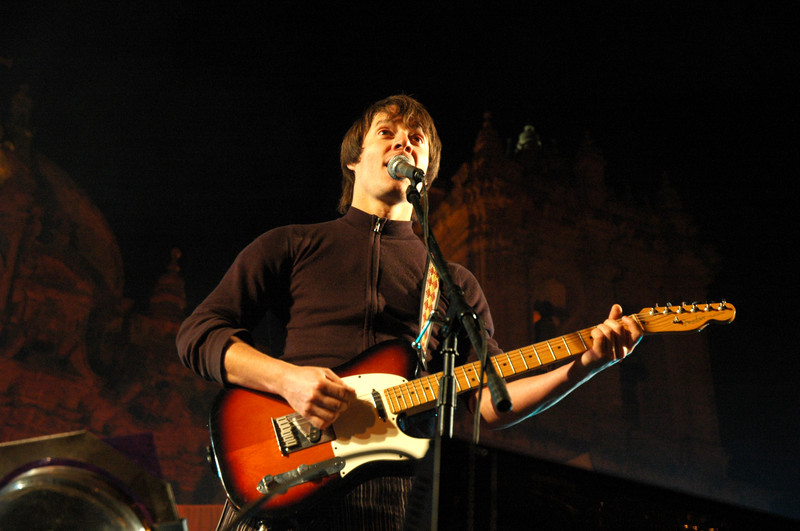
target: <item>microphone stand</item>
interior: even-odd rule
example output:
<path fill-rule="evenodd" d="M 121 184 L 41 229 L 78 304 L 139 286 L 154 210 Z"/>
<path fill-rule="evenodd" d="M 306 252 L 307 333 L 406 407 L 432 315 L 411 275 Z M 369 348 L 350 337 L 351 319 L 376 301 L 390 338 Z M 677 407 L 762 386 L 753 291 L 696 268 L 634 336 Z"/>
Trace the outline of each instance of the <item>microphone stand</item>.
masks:
<path fill-rule="evenodd" d="M 457 338 L 461 330 L 465 331 L 480 360 L 494 406 L 500 412 L 511 411 L 512 405 L 504 381 L 499 377 L 492 364 L 487 364 L 487 353 L 483 327 L 477 315 L 466 301 L 463 289 L 455 283 L 433 233 L 428 230 L 424 230 L 428 252 L 443 284 L 446 288 L 449 302 L 446 322 L 442 329 L 443 341 L 444 370 L 441 378 L 437 408 L 438 424 L 433 443 L 432 522 L 431 529 L 436 531 L 438 524 L 442 439 L 452 439 L 454 414 L 456 403 L 456 382 L 454 374 Z M 425 227 L 428 223 L 426 212 L 422 205 L 417 187 L 421 182 L 424 187 L 424 174 L 418 169 L 410 179 L 411 184 L 406 191 L 406 198 L 413 205 L 419 221 Z"/>

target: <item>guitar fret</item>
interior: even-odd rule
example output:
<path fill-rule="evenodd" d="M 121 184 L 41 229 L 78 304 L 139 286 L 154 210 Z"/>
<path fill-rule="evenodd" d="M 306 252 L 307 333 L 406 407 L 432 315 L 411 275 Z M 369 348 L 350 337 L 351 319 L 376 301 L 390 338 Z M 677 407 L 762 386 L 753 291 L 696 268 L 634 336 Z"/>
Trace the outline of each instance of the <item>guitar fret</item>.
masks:
<path fill-rule="evenodd" d="M 573 355 L 573 354 L 567 342 L 566 337 L 567 336 L 561 336 L 562 339 L 569 355 Z"/>
<path fill-rule="evenodd" d="M 413 387 L 413 383 L 406 382 L 402 386 L 403 392 L 403 396 L 406 397 L 409 404 L 409 408 L 417 405 L 414 400 L 415 394 L 416 394 Z"/>
<path fill-rule="evenodd" d="M 479 383 L 479 377 L 477 369 L 478 362 L 471 364 L 465 368 L 465 372 L 468 380 L 469 386 L 471 388 L 477 387 Z M 472 372 L 472 376 L 470 376 L 470 371 Z"/>
<path fill-rule="evenodd" d="M 420 404 L 424 404 L 428 402 L 428 399 L 423 379 L 421 378 L 414 381 L 415 394 L 417 399 Z"/>
<path fill-rule="evenodd" d="M 522 351 L 522 349 L 518 349 L 517 351 L 524 366 L 524 370 L 527 371 L 529 370 L 529 367 L 526 361 L 525 362 L 525 357 Z"/>
<path fill-rule="evenodd" d="M 400 404 L 396 393 L 396 387 L 391 387 L 385 390 L 385 394 L 388 399 L 393 413 L 399 413 L 401 410 Z"/>
<path fill-rule="evenodd" d="M 421 380 L 419 379 L 413 381 L 415 395 L 417 400 L 419 404 L 424 404 L 428 402 L 427 397 Z"/>
<path fill-rule="evenodd" d="M 549 340 L 546 340 L 545 342 L 549 349 L 554 361 L 558 359 L 553 349 L 551 344 L 550 344 Z"/>
<path fill-rule="evenodd" d="M 458 379 L 459 375 L 460 374 L 464 372 L 459 370 L 461 368 L 457 368 L 454 372 L 454 379 L 457 391 L 457 392 L 461 392 L 462 391 L 462 387 Z"/>
<path fill-rule="evenodd" d="M 403 387 L 404 386 L 400 385 L 395 388 L 397 390 L 398 394 L 398 399 L 401 403 L 401 410 L 406 410 L 408 409 L 408 405 L 403 392 Z"/>
<path fill-rule="evenodd" d="M 492 363 L 493 362 L 498 374 L 501 376 L 504 376 L 504 372 L 498 361 L 499 356 L 495 356 L 491 358 Z"/>
<path fill-rule="evenodd" d="M 579 354 L 588 350 L 588 348 L 580 332 L 576 332 L 566 336 L 569 344 L 571 345 L 570 349 L 570 353 L 573 355 Z"/>
<path fill-rule="evenodd" d="M 469 389 L 469 382 L 464 372 L 464 367 L 456 367 L 453 372 L 453 376 L 455 376 L 456 382 L 456 388 L 460 391 L 465 389 Z M 459 379 L 459 378 L 463 378 L 467 385 L 463 385 Z"/>
<path fill-rule="evenodd" d="M 457 387 L 459 391 L 461 391 L 466 389 L 470 389 L 469 380 L 464 367 L 457 367 L 454 372 Z M 459 381 L 459 377 L 463 378 L 464 384 Z"/>
<path fill-rule="evenodd" d="M 500 377 L 506 377 L 514 374 L 513 366 L 511 366 L 511 361 L 507 354 L 501 354 L 493 357 L 492 359 Z M 506 355 L 507 363 L 503 363 L 501 366 L 500 359 L 502 355 Z M 507 368 L 511 370 L 505 370 L 504 367 L 509 367 Z"/>
<path fill-rule="evenodd" d="M 589 348 L 583 338 L 583 331 L 577 333 L 578 337 L 580 340 L 582 344 L 584 351 L 588 350 Z"/>
<path fill-rule="evenodd" d="M 509 365 L 509 367 L 511 371 L 510 375 L 516 374 L 516 370 L 513 364 L 513 362 L 511 358 L 508 353 L 503 354 L 505 355 Z"/>
<path fill-rule="evenodd" d="M 408 409 L 408 405 L 404 395 L 402 385 L 399 385 L 395 387 L 397 394 L 397 398 L 400 405 L 401 411 L 403 410 L 407 410 Z"/>
<path fill-rule="evenodd" d="M 410 408 L 420 404 L 415 403 L 414 399 L 416 394 L 413 387 L 413 384 L 407 383 L 403 385 L 405 393 L 404 396 L 408 396 L 408 402 L 410 402 Z"/>
<path fill-rule="evenodd" d="M 422 391 L 423 397 L 425 402 L 429 402 L 430 400 L 428 397 L 428 391 L 430 391 L 430 377 L 428 376 L 419 380 Z"/>
<path fill-rule="evenodd" d="M 438 396 L 439 392 L 439 381 L 437 377 L 433 376 L 429 376 L 429 379 L 432 396 L 434 397 L 434 399 Z"/>
<path fill-rule="evenodd" d="M 510 353 L 505 353 L 503 354 L 506 358 L 511 372 L 511 375 L 516 374 L 518 371 L 513 358 L 511 357 Z"/>
<path fill-rule="evenodd" d="M 428 379 L 431 392 L 432 399 L 435 399 L 438 395 L 439 388 L 438 383 L 439 385 L 438 379 L 432 376 L 429 376 Z"/>
<path fill-rule="evenodd" d="M 426 403 L 429 401 L 426 390 L 426 386 L 424 384 L 424 379 L 418 379 L 420 380 L 415 380 L 419 383 L 417 385 L 421 391 L 421 397 L 419 391 L 418 394 L 418 398 L 420 401 L 420 403 Z"/>
<path fill-rule="evenodd" d="M 544 365 L 538 353 L 538 351 L 535 344 L 533 345 L 532 346 L 533 350 L 538 362 L 540 367 Z"/>
<path fill-rule="evenodd" d="M 416 396 L 416 392 L 414 388 L 414 384 L 408 382 L 404 385 L 405 395 L 407 397 L 410 404 L 409 409 L 414 407 L 418 405 L 419 400 Z"/>

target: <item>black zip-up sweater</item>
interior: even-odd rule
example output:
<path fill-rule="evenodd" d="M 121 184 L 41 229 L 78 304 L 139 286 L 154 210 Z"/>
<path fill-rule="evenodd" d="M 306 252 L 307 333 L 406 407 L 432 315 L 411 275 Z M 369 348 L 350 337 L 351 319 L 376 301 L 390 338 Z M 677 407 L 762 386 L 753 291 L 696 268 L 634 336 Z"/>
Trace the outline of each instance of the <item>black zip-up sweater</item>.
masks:
<path fill-rule="evenodd" d="M 417 336 L 420 301 L 426 258 L 424 245 L 413 231 L 412 223 L 380 219 L 352 207 L 343 218 L 318 224 L 285 226 L 271 230 L 257 238 L 241 252 L 216 288 L 183 323 L 177 337 L 179 355 L 184 364 L 206 379 L 223 383 L 222 356 L 228 340 L 235 335 L 293 364 L 336 367 L 348 362 L 365 349 L 385 340 L 402 339 L 410 342 Z M 465 292 L 467 301 L 483 320 L 490 337 L 493 327 L 488 305 L 477 281 L 469 271 L 456 264 L 450 264 L 451 274 Z M 253 330 L 266 328 L 268 332 L 266 344 L 259 341 Z M 496 343 L 489 338 L 489 354 L 500 353 Z M 443 294 L 440 310 L 446 309 L 446 298 Z M 431 348 L 435 348 L 437 339 L 431 338 Z"/>

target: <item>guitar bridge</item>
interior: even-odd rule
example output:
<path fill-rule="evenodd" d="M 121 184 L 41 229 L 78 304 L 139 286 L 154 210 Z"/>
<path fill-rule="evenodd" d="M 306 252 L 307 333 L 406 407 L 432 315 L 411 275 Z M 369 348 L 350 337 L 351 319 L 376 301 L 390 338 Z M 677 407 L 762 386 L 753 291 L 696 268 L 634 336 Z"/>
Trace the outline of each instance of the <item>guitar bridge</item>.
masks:
<path fill-rule="evenodd" d="M 317 429 L 306 419 L 296 412 L 280 417 L 270 419 L 277 439 L 278 446 L 282 454 L 285 455 L 319 444 L 327 442 L 335 439 L 335 435 L 332 427 L 322 430 Z"/>
<path fill-rule="evenodd" d="M 262 495 L 276 495 L 285 492 L 290 488 L 304 483 L 339 473 L 344 468 L 346 463 L 344 459 L 340 457 L 336 457 L 319 463 L 310 465 L 302 464 L 295 469 L 276 475 L 266 475 L 258 484 L 256 488 Z"/>

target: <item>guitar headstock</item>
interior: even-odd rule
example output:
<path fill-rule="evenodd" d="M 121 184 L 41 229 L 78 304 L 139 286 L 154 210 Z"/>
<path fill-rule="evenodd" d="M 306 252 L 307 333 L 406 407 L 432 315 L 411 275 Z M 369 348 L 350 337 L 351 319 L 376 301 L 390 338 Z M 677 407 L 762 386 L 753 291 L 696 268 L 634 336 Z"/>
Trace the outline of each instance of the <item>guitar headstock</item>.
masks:
<path fill-rule="evenodd" d="M 734 320 L 736 311 L 733 305 L 724 301 L 717 303 L 696 303 L 676 305 L 667 304 L 663 306 L 656 305 L 650 308 L 645 308 L 632 317 L 641 325 L 644 333 L 675 333 L 700 331 L 712 322 L 729 323 Z"/>

